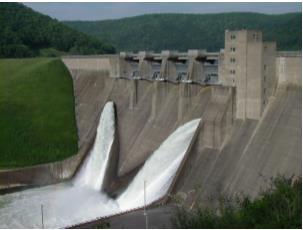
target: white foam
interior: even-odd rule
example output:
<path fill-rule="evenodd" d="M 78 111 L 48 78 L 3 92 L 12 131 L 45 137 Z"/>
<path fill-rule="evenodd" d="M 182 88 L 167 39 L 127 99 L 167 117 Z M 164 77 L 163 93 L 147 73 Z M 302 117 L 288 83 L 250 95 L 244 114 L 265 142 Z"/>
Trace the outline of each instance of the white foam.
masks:
<path fill-rule="evenodd" d="M 97 133 L 94 145 L 87 159 L 85 160 L 83 165 L 75 179 L 75 186 L 84 186 L 92 188 L 100 192 L 102 186 L 109 158 L 110 153 L 114 139 L 115 131 L 115 117 L 114 106 L 113 102 L 108 102 L 105 106 L 102 113 L 100 117 Z"/>
<path fill-rule="evenodd" d="M 108 161 L 114 138 L 115 127 L 114 112 L 114 106 L 112 102 L 108 102 L 104 108 L 99 123 L 95 143 L 89 155 L 73 183 L 69 182 L 37 188 L 0 196 L 0 228 L 41 228 L 41 204 L 43 204 L 44 210 L 44 228 L 61 228 L 100 217 L 114 214 L 144 205 L 144 180 L 148 181 L 147 182 L 146 192 L 147 196 L 147 204 L 151 203 L 165 195 L 168 190 L 184 156 L 188 148 L 200 120 L 194 120 L 177 129 L 149 158 L 128 187 L 117 200 L 110 199 L 101 189 Z"/>
<path fill-rule="evenodd" d="M 200 121 L 200 119 L 196 119 L 180 127 L 163 142 L 161 146 L 157 149 L 145 163 L 141 170 L 138 173 L 125 191 L 117 200 L 118 204 L 122 210 L 129 209 L 144 205 L 144 181 L 146 181 L 146 204 L 149 204 L 163 197 L 167 193 L 176 172 L 189 146 Z"/>

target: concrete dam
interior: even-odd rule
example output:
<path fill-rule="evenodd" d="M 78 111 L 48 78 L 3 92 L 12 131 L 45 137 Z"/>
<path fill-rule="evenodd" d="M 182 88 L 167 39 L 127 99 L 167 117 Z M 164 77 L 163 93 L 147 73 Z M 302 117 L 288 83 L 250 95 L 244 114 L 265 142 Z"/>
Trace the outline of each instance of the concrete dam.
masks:
<path fill-rule="evenodd" d="M 65 227 L 142 207 L 144 203 L 143 185 L 146 180 L 147 204 L 165 203 L 172 194 L 181 194 L 185 205 L 191 207 L 200 201 L 205 206 L 214 205 L 215 200 L 223 194 L 234 194 L 242 192 L 254 197 L 268 185 L 270 178 L 279 174 L 289 176 L 301 176 L 302 166 L 302 137 L 301 52 L 277 52 L 275 42 L 263 42 L 261 31 L 225 31 L 225 48 L 216 53 L 210 53 L 204 50 L 190 50 L 186 53 L 180 53 L 175 51 L 127 53 L 116 55 L 84 56 L 62 57 L 63 61 L 69 70 L 73 80 L 80 153 L 64 161 L 27 168 L 0 172 L 0 182 L 2 187 L 48 185 L 0 196 L 0 219 L 1 227 L 41 227 L 40 205 L 43 201 L 50 211 L 46 215 L 45 224 L 49 227 Z M 57 215 L 67 197 L 75 215 Z M 24 210 L 13 211 L 15 207 L 20 205 L 37 211 L 25 214 Z M 85 213 L 77 211 L 82 204 L 89 212 Z M 14 222 L 8 221 L 11 216 L 19 216 L 18 221 Z M 76 199 L 81 201 L 85 196 L 90 198 L 84 202 L 72 202 Z M 34 219 L 31 226 L 26 225 L 28 218 Z M 48 201 L 56 199 L 55 205 Z"/>

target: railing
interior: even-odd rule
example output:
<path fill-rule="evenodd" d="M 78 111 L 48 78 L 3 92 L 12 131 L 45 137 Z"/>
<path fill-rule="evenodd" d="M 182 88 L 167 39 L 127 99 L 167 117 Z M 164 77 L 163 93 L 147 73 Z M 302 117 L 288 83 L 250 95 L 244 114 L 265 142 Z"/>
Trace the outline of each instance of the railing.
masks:
<path fill-rule="evenodd" d="M 155 72 L 152 76 L 140 76 L 138 73 L 138 71 L 134 71 L 129 77 L 123 76 L 118 77 L 118 79 L 135 80 L 143 80 L 152 82 L 157 81 L 168 82 L 178 84 L 178 83 L 197 84 L 204 86 L 217 85 L 222 85 L 218 82 L 212 82 L 211 79 L 212 77 L 219 76 L 215 73 L 209 73 L 207 77 L 204 81 L 200 80 L 197 80 L 185 79 L 185 77 L 188 76 L 184 73 L 179 73 L 175 80 L 174 80 L 170 78 L 160 78 L 160 76 L 159 72 Z"/>

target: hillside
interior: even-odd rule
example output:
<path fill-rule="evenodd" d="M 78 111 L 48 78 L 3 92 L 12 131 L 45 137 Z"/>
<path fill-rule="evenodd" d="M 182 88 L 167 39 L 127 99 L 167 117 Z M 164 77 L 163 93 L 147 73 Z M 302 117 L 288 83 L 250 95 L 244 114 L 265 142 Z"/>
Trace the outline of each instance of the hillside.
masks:
<path fill-rule="evenodd" d="M 64 25 L 56 20 L 42 14 L 38 13 L 23 5 L 18 3 L 0 3 L 0 57 L 16 57 L 45 56 L 56 56 L 67 53 L 74 54 L 96 54 L 111 53 L 115 52 L 114 48 L 110 45 L 97 39 L 83 33 L 79 32 Z"/>
<path fill-rule="evenodd" d="M 48 58 L 33 58 L 29 59 L 0 59 L 0 66 L 0 147 L 1 151 L 0 158 L 0 168 L 18 167 L 49 162 L 63 159 L 77 153 L 77 133 L 74 108 L 74 102 L 72 81 L 68 71 L 61 60 Z"/>
<path fill-rule="evenodd" d="M 258 29 L 263 31 L 265 40 L 277 40 L 278 50 L 301 50 L 301 13 L 294 13 L 279 15 L 269 15 L 253 13 L 225 13 L 223 14 L 153 14 L 115 20 L 97 21 L 79 21 L 63 22 L 67 25 L 75 29 L 94 36 L 100 39 L 105 39 L 119 50 L 132 50 L 136 51 L 141 50 L 153 50 L 157 51 L 165 49 L 174 49 L 184 51 L 193 48 L 197 48 L 202 49 L 206 48 L 210 51 L 217 51 L 224 46 L 224 33 L 225 29 Z"/>

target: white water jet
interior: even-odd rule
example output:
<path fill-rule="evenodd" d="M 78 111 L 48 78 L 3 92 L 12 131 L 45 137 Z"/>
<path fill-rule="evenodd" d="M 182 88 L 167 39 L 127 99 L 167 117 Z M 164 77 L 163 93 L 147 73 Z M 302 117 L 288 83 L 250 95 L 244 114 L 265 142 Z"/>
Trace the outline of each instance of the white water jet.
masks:
<path fill-rule="evenodd" d="M 191 142 L 195 132 L 201 119 L 196 119 L 180 127 L 167 138 L 161 145 L 147 160 L 143 166 L 127 188 L 119 197 L 117 201 L 121 209 L 124 210 L 135 208 L 144 205 L 144 181 L 146 181 L 146 203 L 147 205 L 163 197 L 167 192 L 180 165 Z"/>
<path fill-rule="evenodd" d="M 100 217 L 114 214 L 144 205 L 143 192 L 144 179 L 147 181 L 146 194 L 147 192 L 147 205 L 162 197 L 166 194 L 190 144 L 199 123 L 199 119 L 191 121 L 179 128 L 152 154 L 127 188 L 117 200 L 110 199 L 101 189 L 108 163 L 109 155 L 113 144 L 115 132 L 114 106 L 111 101 L 105 105 L 101 116 L 94 145 L 88 157 L 82 166 L 73 183 L 67 182 L 23 191 L 0 196 L 0 228 L 41 228 L 41 220 L 40 205 L 44 204 L 44 223 L 46 228 L 61 228 Z"/>
<path fill-rule="evenodd" d="M 110 153 L 114 139 L 115 131 L 115 115 L 114 106 L 113 102 L 108 102 L 104 107 L 102 114 L 100 118 L 94 145 L 83 165 L 80 170 L 75 179 L 75 186 L 84 186 L 92 188 L 98 191 L 101 189 L 104 179 L 105 174 L 107 167 Z"/>
<path fill-rule="evenodd" d="M 112 145 L 114 140 L 115 128 L 115 119 L 114 106 L 113 102 L 108 102 L 104 107 L 103 111 L 100 118 L 94 145 L 87 158 L 82 166 L 73 183 L 69 182 L 32 189 L 0 196 L 0 228 L 41 228 L 41 203 L 44 207 L 44 223 L 46 228 L 61 228 L 81 222 L 93 219 L 100 216 L 110 215 L 120 211 L 118 204 L 100 191 L 104 178 Z"/>

